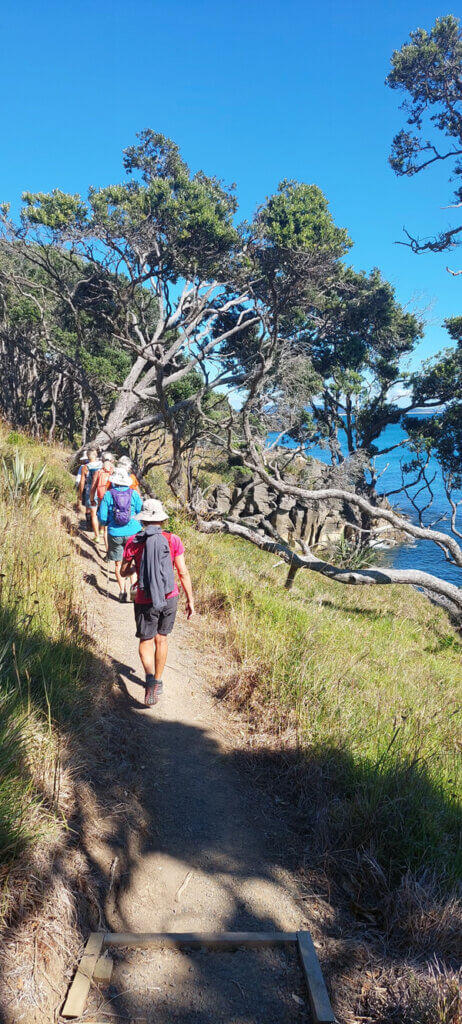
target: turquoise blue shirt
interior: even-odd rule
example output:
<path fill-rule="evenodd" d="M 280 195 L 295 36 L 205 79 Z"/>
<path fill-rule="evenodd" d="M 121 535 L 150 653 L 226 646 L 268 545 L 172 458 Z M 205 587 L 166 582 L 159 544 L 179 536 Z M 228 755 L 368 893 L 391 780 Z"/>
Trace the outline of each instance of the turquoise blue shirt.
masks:
<path fill-rule="evenodd" d="M 133 517 L 141 511 L 142 507 L 142 500 L 138 492 L 134 490 L 132 491 L 131 506 L 131 517 L 128 523 L 123 526 L 118 526 L 114 524 L 113 501 L 110 490 L 108 490 L 102 500 L 98 510 L 98 518 L 101 524 L 108 526 L 108 533 L 112 536 L 130 536 L 138 532 L 144 528 L 138 520 Z M 113 489 L 120 491 L 124 491 L 130 489 L 127 487 L 117 486 Z"/>

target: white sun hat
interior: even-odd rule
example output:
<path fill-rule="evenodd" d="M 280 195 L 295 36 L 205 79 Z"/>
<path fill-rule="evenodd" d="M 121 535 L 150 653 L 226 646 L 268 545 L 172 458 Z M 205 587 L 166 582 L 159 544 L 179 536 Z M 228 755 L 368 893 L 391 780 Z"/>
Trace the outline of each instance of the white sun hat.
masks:
<path fill-rule="evenodd" d="M 127 468 L 131 468 L 132 466 L 132 460 L 127 456 L 121 456 L 118 460 L 118 464 L 119 466 L 123 466 Z"/>
<path fill-rule="evenodd" d="M 143 509 L 134 517 L 140 521 L 145 522 L 159 523 L 168 519 L 168 514 L 164 508 L 160 500 L 147 498 L 143 502 Z"/>
<path fill-rule="evenodd" d="M 116 468 L 110 478 L 111 485 L 120 486 L 125 486 L 129 487 L 132 483 L 130 475 L 127 472 L 123 467 L 116 467 Z"/>

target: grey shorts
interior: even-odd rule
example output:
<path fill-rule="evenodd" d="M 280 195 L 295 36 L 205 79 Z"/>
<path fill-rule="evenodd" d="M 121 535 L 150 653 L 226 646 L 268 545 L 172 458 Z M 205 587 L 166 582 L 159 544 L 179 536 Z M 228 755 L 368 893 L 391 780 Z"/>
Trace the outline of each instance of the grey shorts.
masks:
<path fill-rule="evenodd" d="M 167 600 L 167 606 L 165 610 L 160 612 L 154 611 L 152 604 L 134 604 L 134 610 L 136 626 L 136 637 L 142 640 L 151 640 L 158 634 L 166 636 L 171 633 L 174 625 L 177 609 L 179 596 L 178 595 Z"/>
<path fill-rule="evenodd" d="M 114 536 L 108 533 L 108 559 L 114 561 L 122 561 L 124 548 L 128 538 L 124 536 Z"/>

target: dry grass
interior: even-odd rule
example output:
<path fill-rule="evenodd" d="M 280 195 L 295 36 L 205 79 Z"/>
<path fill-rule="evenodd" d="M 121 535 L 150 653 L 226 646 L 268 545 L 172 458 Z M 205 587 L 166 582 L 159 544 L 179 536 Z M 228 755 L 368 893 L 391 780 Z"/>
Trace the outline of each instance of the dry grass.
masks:
<path fill-rule="evenodd" d="M 383 985 L 373 984 L 362 992 L 363 962 L 356 970 L 352 959 L 336 977 L 344 996 L 338 1005 L 341 1019 L 426 1024 L 460 1024 L 461 1007 L 455 995 L 458 979 L 455 969 L 461 955 L 462 917 L 458 888 L 461 864 L 460 828 L 461 772 L 460 758 L 461 640 L 443 613 L 409 588 L 349 589 L 300 572 L 290 597 L 283 589 L 284 570 L 275 559 L 231 538 L 201 536 L 184 520 L 174 526 L 184 540 L 202 615 L 202 635 L 211 650 L 221 651 L 223 670 L 217 693 L 239 713 L 256 783 L 265 785 L 296 810 L 301 862 L 318 893 L 320 877 L 342 919 L 342 933 L 364 931 L 368 960 L 382 976 Z M 356 1012 L 348 1018 L 346 1006 Z"/>
<path fill-rule="evenodd" d="M 73 494 L 72 481 L 65 467 L 65 455 L 58 449 L 49 449 L 13 432 L 0 430 L 0 454 L 9 462 L 17 449 L 24 455 L 27 466 L 47 464 L 43 495 L 35 508 L 26 493 L 13 502 L 3 488 L 0 504 L 0 524 L 3 540 L 0 558 L 0 927 L 2 942 L 0 958 L 0 1015 L 6 1021 L 50 1019 L 50 1007 L 62 1002 L 68 972 L 79 950 L 81 929 L 94 909 L 94 927 L 100 920 L 97 886 L 84 853 L 76 844 L 75 826 L 92 792 L 81 776 L 83 733 L 92 730 L 91 707 L 104 681 L 93 678 L 93 693 L 88 686 L 90 672 L 98 667 L 83 627 L 72 546 L 60 523 L 60 506 Z"/>

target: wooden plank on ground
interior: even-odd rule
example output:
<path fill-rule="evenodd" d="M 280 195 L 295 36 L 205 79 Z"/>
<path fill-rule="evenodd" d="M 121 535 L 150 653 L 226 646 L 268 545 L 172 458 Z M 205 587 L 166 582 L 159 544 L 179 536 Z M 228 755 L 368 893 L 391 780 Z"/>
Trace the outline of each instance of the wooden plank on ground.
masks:
<path fill-rule="evenodd" d="M 87 942 L 78 968 L 72 983 L 62 1011 L 62 1016 L 68 1018 L 81 1016 L 84 1011 L 94 969 L 102 951 L 104 943 L 105 935 L 101 933 L 91 933 Z"/>
<path fill-rule="evenodd" d="M 105 933 L 104 938 L 104 947 L 128 947 L 137 948 L 160 947 L 176 947 L 187 946 L 193 948 L 206 947 L 210 949 L 234 949 L 238 947 L 258 948 L 283 945 L 297 942 L 297 933 L 283 932 L 256 932 L 202 933 L 198 932 L 186 933 Z"/>
<path fill-rule="evenodd" d="M 100 956 L 97 961 L 93 972 L 93 976 L 92 980 L 100 984 L 107 985 L 110 983 L 113 969 L 113 961 L 111 957 L 105 956 Z"/>
<path fill-rule="evenodd" d="M 335 1024 L 335 1016 L 332 1009 L 320 965 L 310 933 L 307 931 L 297 932 L 298 948 L 307 985 L 314 1022 L 314 1024 Z"/>

